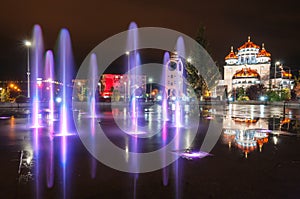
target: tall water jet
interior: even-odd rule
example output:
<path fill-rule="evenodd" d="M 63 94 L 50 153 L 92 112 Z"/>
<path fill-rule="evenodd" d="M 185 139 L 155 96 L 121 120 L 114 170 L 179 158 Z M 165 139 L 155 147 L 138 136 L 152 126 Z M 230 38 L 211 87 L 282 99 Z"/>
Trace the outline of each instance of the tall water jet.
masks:
<path fill-rule="evenodd" d="M 73 57 L 72 52 L 71 41 L 69 33 L 67 29 L 62 29 L 59 34 L 58 57 L 58 61 L 60 80 L 62 87 L 60 95 L 62 100 L 60 106 L 60 130 L 59 135 L 63 136 L 61 137 L 61 158 L 60 162 L 62 167 L 62 178 L 63 184 L 62 188 L 63 194 L 63 198 L 67 198 L 67 192 L 66 188 L 67 188 L 66 182 L 67 170 L 66 171 L 67 163 L 67 136 L 72 135 L 70 131 L 70 126 L 69 122 L 72 120 L 71 115 L 72 90 L 73 63 Z"/>
<path fill-rule="evenodd" d="M 45 78 L 48 84 L 47 91 L 48 89 L 48 96 L 49 100 L 48 104 L 49 112 L 49 119 L 51 123 L 54 119 L 54 83 L 54 61 L 53 54 L 51 50 L 48 50 L 46 53 L 45 66 Z"/>
<path fill-rule="evenodd" d="M 131 115 L 130 115 L 132 127 L 132 132 L 133 134 L 138 133 L 138 113 L 137 92 L 138 91 L 137 86 L 138 82 L 137 81 L 137 75 L 139 74 L 137 66 L 140 65 L 140 56 L 137 50 L 136 49 L 138 45 L 138 28 L 136 23 L 135 22 L 131 22 L 129 26 L 127 45 L 127 48 L 130 50 L 128 54 L 128 72 L 127 70 L 128 79 L 130 102 L 129 101 L 130 111 Z"/>
<path fill-rule="evenodd" d="M 135 91 L 136 75 L 137 73 L 135 69 L 133 73 L 132 74 L 131 70 L 136 67 L 137 63 L 136 64 L 137 51 L 135 50 L 137 47 L 138 37 L 138 33 L 137 29 L 138 29 L 137 25 L 135 22 L 131 22 L 129 26 L 128 38 L 127 43 L 127 48 L 130 49 L 134 49 L 131 51 L 129 51 L 128 56 L 128 69 L 127 73 L 128 77 L 128 83 L 129 87 L 128 88 L 129 98 L 131 99 L 130 102 L 132 117 L 135 118 L 136 118 L 136 102 Z"/>
<path fill-rule="evenodd" d="M 43 64 L 44 64 L 43 59 L 44 53 L 43 42 L 42 31 L 40 26 L 39 25 L 35 25 L 33 29 L 32 45 L 31 52 L 31 91 L 32 101 L 31 99 L 32 107 L 31 115 L 32 121 L 32 125 L 34 128 L 38 128 L 41 126 L 39 118 L 40 110 L 40 92 L 38 78 L 42 78 Z"/>
<path fill-rule="evenodd" d="M 177 56 L 178 61 L 177 62 L 177 66 L 179 69 L 178 73 L 176 76 L 176 80 L 178 83 L 179 88 L 176 93 L 175 112 L 175 119 L 177 127 L 180 127 L 181 125 L 181 120 L 182 112 L 180 102 L 184 94 L 184 78 L 183 73 L 180 72 L 184 70 L 184 68 L 182 62 L 181 57 L 185 57 L 185 50 L 184 41 L 182 37 L 179 37 L 177 40 L 176 46 L 176 50 L 178 57 Z"/>
<path fill-rule="evenodd" d="M 96 118 L 96 92 L 98 81 L 98 71 L 97 58 L 96 54 L 93 53 L 90 58 L 90 63 L 89 76 L 90 78 L 88 82 L 89 82 L 89 87 L 88 87 L 90 91 L 89 92 L 88 98 L 89 114 L 91 118 Z"/>
<path fill-rule="evenodd" d="M 166 88 L 164 88 L 164 92 L 162 94 L 162 108 L 163 118 L 162 116 L 163 121 L 167 121 L 168 119 L 168 105 L 167 92 Z M 167 85 L 166 78 L 167 62 L 168 64 L 170 60 L 170 56 L 168 52 L 166 52 L 164 53 L 163 64 L 163 76 L 162 74 L 164 85 L 162 86 L 166 86 Z"/>
<path fill-rule="evenodd" d="M 127 48 L 131 50 L 128 54 L 128 61 L 129 59 L 128 66 L 128 70 L 127 72 L 128 76 L 129 94 L 131 100 L 130 101 L 131 123 L 132 121 L 133 134 L 138 133 L 138 111 L 137 107 L 138 105 L 136 95 L 137 89 L 136 85 L 137 85 L 136 79 L 137 81 L 137 74 L 138 74 L 136 66 L 140 65 L 140 58 L 138 53 L 136 49 L 137 49 L 138 41 L 138 28 L 136 23 L 135 22 L 131 22 L 129 26 L 129 31 L 127 43 Z M 132 138 L 131 136 L 132 144 L 132 148 L 134 152 L 137 152 L 138 141 L 138 137 L 134 136 Z M 136 172 L 134 175 L 133 173 L 134 183 L 133 198 L 136 198 L 136 187 L 137 183 L 138 175 Z M 138 167 L 138 163 L 137 159 L 132 159 L 132 157 L 130 161 L 132 166 L 136 171 Z M 132 69 L 135 69 L 132 74 L 131 69 L 132 71 Z"/>
<path fill-rule="evenodd" d="M 61 100 L 60 115 L 61 116 L 60 123 L 61 121 L 60 128 L 60 134 L 63 135 L 68 135 L 70 132 L 69 121 L 71 121 L 71 111 L 72 87 L 73 65 L 73 57 L 72 52 L 71 41 L 69 33 L 67 29 L 63 29 L 60 31 L 59 38 L 59 44 L 58 53 L 59 59 L 58 64 L 60 71 L 60 81 L 62 84 L 61 96 L 62 102 Z"/>

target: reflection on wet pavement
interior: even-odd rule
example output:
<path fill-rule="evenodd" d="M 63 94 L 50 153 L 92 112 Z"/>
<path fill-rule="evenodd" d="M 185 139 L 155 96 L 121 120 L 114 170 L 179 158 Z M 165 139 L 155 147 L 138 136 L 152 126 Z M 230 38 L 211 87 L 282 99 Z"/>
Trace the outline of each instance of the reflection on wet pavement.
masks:
<path fill-rule="evenodd" d="M 33 129 L 28 125 L 29 117 L 23 110 L 0 110 L 0 130 L 1 168 L 4 173 L 0 183 L 4 189 L 3 193 L 9 198 L 131 198 L 135 196 L 139 198 L 173 198 L 179 195 L 185 198 L 192 198 L 196 196 L 202 198 L 214 197 L 219 198 L 246 198 L 261 197 L 282 198 L 285 192 L 281 187 L 291 190 L 288 195 L 293 197 L 299 193 L 295 187 L 300 186 L 300 179 L 299 175 L 300 161 L 299 117 L 300 113 L 299 109 L 286 109 L 286 114 L 282 115 L 282 107 L 243 105 L 231 105 L 227 106 L 220 106 L 214 109 L 209 106 L 201 107 L 200 120 L 197 136 L 191 141 L 191 114 L 186 114 L 182 119 L 182 124 L 190 124 L 183 127 L 177 127 L 172 122 L 172 116 L 166 121 L 161 122 L 161 118 L 156 109 L 157 107 L 148 108 L 138 120 L 138 124 L 145 129 L 153 128 L 152 134 L 120 134 L 120 128 L 129 129 L 126 111 L 121 107 L 103 109 L 100 123 L 106 130 L 106 134 L 112 142 L 126 151 L 150 152 L 158 149 L 171 142 L 177 129 L 181 136 L 177 148 L 164 154 L 161 161 L 166 161 L 166 156 L 176 155 L 180 158 L 170 165 L 158 171 L 142 174 L 128 174 L 111 169 L 96 160 L 83 145 L 77 134 L 73 133 L 69 136 L 55 136 L 55 132 L 59 132 L 59 120 L 55 120 L 50 124 L 48 120 L 44 119 L 44 127 L 39 129 Z M 199 151 L 209 124 L 214 120 L 219 120 L 223 122 L 223 130 L 219 141 L 210 153 Z M 245 197 L 243 190 L 245 187 L 250 190 Z M 83 113 L 78 119 L 82 121 L 86 120 Z M 125 160 L 130 161 L 132 157 L 128 155 Z M 260 190 L 263 183 L 266 190 Z M 231 175 L 233 167 L 236 175 Z M 253 183 L 260 180 L 262 183 Z M 244 179 L 239 177 L 245 175 Z M 116 124 L 122 127 L 117 128 Z"/>

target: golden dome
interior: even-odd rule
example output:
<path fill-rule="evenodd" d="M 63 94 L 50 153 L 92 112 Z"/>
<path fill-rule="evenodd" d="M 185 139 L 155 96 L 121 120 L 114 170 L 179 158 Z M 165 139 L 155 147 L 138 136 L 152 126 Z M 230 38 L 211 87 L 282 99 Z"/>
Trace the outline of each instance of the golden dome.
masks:
<path fill-rule="evenodd" d="M 260 78 L 259 74 L 258 74 L 257 70 L 255 70 L 248 68 L 243 68 L 243 69 L 236 71 L 236 72 L 233 76 L 233 78 L 246 78 L 244 77 L 249 78 L 253 77 L 256 78 Z"/>
<path fill-rule="evenodd" d="M 265 50 L 264 45 L 263 43 L 262 45 L 262 49 L 260 51 L 257 56 L 260 57 L 271 57 L 271 54 Z"/>
<path fill-rule="evenodd" d="M 229 54 L 225 57 L 225 60 L 232 59 L 238 59 L 237 55 L 233 52 L 233 48 L 231 45 L 231 50 Z"/>
<path fill-rule="evenodd" d="M 250 36 L 248 36 L 248 41 L 246 42 L 240 47 L 237 49 L 240 50 L 246 48 L 255 48 L 259 49 L 261 47 L 257 45 L 250 41 Z"/>

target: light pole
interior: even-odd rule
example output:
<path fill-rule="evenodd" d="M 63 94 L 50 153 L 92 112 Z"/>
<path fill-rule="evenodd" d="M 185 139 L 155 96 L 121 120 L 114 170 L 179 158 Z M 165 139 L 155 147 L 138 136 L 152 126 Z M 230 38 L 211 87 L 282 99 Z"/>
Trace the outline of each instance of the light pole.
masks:
<path fill-rule="evenodd" d="M 149 92 L 151 97 L 152 85 L 153 80 L 154 79 L 150 78 L 148 80 L 150 84 L 150 91 Z"/>
<path fill-rule="evenodd" d="M 126 98 L 127 97 L 126 92 L 127 92 L 126 89 L 126 82 L 124 82 L 124 89 L 125 87 L 124 94 L 124 101 L 126 102 L 127 101 Z"/>
<path fill-rule="evenodd" d="M 30 52 L 31 42 L 27 40 L 26 41 L 25 39 L 24 44 L 27 48 L 27 97 L 30 98 Z"/>
<path fill-rule="evenodd" d="M 280 63 L 278 60 L 277 62 L 275 62 L 274 76 L 274 90 L 276 87 L 276 66 L 281 64 Z"/>

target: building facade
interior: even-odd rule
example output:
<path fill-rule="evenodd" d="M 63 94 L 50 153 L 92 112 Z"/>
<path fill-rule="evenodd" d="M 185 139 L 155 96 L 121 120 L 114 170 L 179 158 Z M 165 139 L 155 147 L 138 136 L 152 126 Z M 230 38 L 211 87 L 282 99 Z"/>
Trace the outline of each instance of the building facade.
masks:
<path fill-rule="evenodd" d="M 235 52 L 232 46 L 230 53 L 225 57 L 224 74 L 224 79 L 221 84 L 227 87 L 227 92 L 231 95 L 233 94 L 235 89 L 239 87 L 243 87 L 245 89 L 252 85 L 258 84 L 262 84 L 268 88 L 270 84 L 270 77 L 271 57 L 271 53 L 267 52 L 263 43 L 261 47 L 253 43 L 250 39 L 248 36 L 248 40 L 242 46 L 237 49 L 239 51 Z"/>
<path fill-rule="evenodd" d="M 167 98 L 174 97 L 180 98 L 184 96 L 184 81 L 183 83 L 184 77 L 184 68 L 183 63 L 181 59 L 178 55 L 176 51 L 172 53 L 170 59 L 166 64 L 165 82 L 167 94 Z"/>

